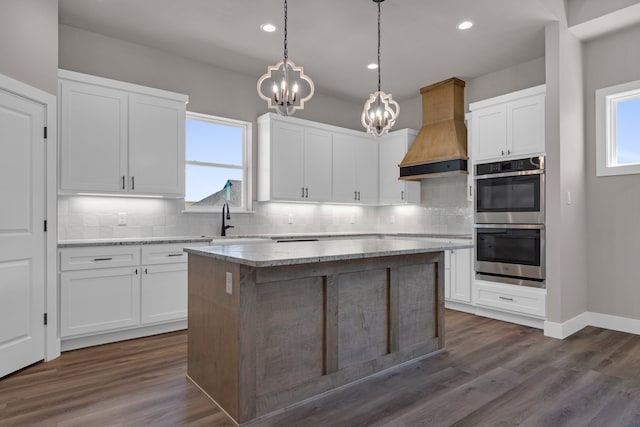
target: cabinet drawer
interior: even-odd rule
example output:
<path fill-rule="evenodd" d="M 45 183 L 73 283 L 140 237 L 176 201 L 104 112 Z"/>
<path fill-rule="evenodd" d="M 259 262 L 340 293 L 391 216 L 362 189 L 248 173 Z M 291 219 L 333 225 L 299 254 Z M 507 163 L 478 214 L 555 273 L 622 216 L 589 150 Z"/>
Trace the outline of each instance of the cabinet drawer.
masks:
<path fill-rule="evenodd" d="M 142 265 L 162 264 L 171 263 L 186 263 L 188 259 L 188 254 L 182 250 L 186 247 L 200 246 L 200 243 L 179 243 L 175 244 L 168 244 L 146 245 L 142 247 Z"/>
<path fill-rule="evenodd" d="M 545 317 L 546 313 L 545 304 L 546 294 L 546 290 L 505 284 L 482 281 L 477 281 L 474 283 L 475 293 L 475 304 L 501 310 L 514 312 L 522 314 L 541 317 Z"/>
<path fill-rule="evenodd" d="M 103 246 L 105 247 L 76 248 L 60 249 L 60 271 L 80 270 L 102 268 L 138 266 L 140 262 L 140 250 L 138 246 Z"/>

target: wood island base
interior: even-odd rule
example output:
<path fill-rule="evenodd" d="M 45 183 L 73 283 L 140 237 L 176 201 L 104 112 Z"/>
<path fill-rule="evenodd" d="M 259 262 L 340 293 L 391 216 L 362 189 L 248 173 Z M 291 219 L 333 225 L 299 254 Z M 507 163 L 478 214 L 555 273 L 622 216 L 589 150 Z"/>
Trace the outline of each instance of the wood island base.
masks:
<path fill-rule="evenodd" d="M 422 357 L 443 348 L 444 278 L 443 252 L 425 253 L 266 267 L 255 267 L 191 253 L 189 257 L 188 377 L 216 403 L 235 423 L 242 424 L 314 396 L 348 384 L 410 360 Z"/>

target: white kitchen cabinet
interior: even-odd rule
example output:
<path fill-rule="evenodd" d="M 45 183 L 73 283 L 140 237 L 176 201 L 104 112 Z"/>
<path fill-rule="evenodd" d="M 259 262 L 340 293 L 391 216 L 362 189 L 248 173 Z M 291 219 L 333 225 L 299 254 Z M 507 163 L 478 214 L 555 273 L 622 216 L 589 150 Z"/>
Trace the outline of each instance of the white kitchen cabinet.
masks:
<path fill-rule="evenodd" d="M 474 182 L 475 171 L 473 165 L 472 149 L 473 145 L 473 136 L 472 132 L 468 132 L 467 141 L 467 150 L 469 154 L 469 158 L 467 162 L 467 186 L 466 190 L 467 200 L 474 203 L 474 193 L 475 189 Z M 467 129 L 472 129 L 472 116 L 470 112 L 465 115 L 465 120 Z"/>
<path fill-rule="evenodd" d="M 481 280 L 475 280 L 474 287 L 474 301 L 477 306 L 484 307 L 494 310 L 521 315 L 545 318 L 546 314 L 546 289 L 542 289 L 524 286 L 506 284 Z"/>
<path fill-rule="evenodd" d="M 73 248 L 60 251 L 60 334 L 62 338 L 90 334 L 139 325 L 140 319 L 140 286 L 139 249 L 135 247 L 96 247 L 94 248 Z"/>
<path fill-rule="evenodd" d="M 183 95 L 64 70 L 59 70 L 60 193 L 65 194 L 87 193 L 151 195 L 157 196 L 178 197 L 184 196 L 184 128 L 187 96 Z"/>
<path fill-rule="evenodd" d="M 142 264 L 141 271 L 141 323 L 146 324 L 183 319 L 187 318 L 188 274 L 187 254 L 183 250 L 184 244 L 143 245 L 141 259 Z"/>
<path fill-rule="evenodd" d="M 378 143 L 373 137 L 336 133 L 333 136 L 333 158 L 332 163 L 333 181 L 332 201 L 342 203 L 351 203 L 374 204 L 378 203 Z"/>
<path fill-rule="evenodd" d="M 470 104 L 471 120 L 472 157 L 474 162 L 525 157 L 544 154 L 545 150 L 545 84 L 535 87 L 488 99 Z"/>
<path fill-rule="evenodd" d="M 408 129 L 404 129 L 389 133 L 379 138 L 379 171 L 380 175 L 379 192 L 379 200 L 380 204 L 395 204 L 420 203 L 420 181 L 413 181 L 399 180 L 399 166 L 418 132 Z"/>
<path fill-rule="evenodd" d="M 200 246 L 204 243 L 174 243 L 170 244 L 96 246 L 90 247 L 64 248 L 59 250 L 60 270 L 60 334 L 63 341 L 63 349 L 70 349 L 186 328 L 188 281 L 188 256 L 182 249 L 187 246 Z"/>
<path fill-rule="evenodd" d="M 259 135 L 258 178 L 258 201 L 274 200 L 291 201 L 331 201 L 332 159 L 332 134 L 327 131 L 307 126 L 269 114 L 261 116 L 258 120 Z"/>
<path fill-rule="evenodd" d="M 471 265 L 472 259 L 472 249 L 468 248 L 448 251 L 449 264 L 450 268 L 450 294 L 449 299 L 460 302 L 469 303 L 471 302 L 471 279 L 472 269 Z"/>
<path fill-rule="evenodd" d="M 60 112 L 59 117 L 61 138 L 60 143 L 60 190 L 65 192 L 70 191 L 110 192 L 117 193 L 125 191 L 127 172 L 128 121 L 127 104 L 127 94 L 118 90 L 74 81 L 60 80 Z"/>

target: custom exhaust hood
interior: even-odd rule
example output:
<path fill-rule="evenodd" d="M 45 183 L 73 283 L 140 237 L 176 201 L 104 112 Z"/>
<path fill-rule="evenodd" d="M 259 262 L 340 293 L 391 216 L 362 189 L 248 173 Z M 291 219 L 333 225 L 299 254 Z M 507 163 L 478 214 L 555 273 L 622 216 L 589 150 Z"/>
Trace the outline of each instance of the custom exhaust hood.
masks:
<path fill-rule="evenodd" d="M 464 121 L 464 92 L 465 82 L 455 77 L 450 79 L 421 88 L 422 99 L 423 119 L 422 127 L 400 165 L 400 180 L 417 180 L 451 174 L 467 174 L 467 131 Z"/>

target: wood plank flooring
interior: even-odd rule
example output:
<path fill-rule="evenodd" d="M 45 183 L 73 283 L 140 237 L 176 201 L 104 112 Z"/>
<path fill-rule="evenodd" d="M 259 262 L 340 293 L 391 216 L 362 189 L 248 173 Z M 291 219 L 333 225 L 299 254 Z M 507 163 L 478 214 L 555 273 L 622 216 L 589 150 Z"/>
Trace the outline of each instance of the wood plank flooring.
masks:
<path fill-rule="evenodd" d="M 468 426 L 640 426 L 640 336 L 589 327 L 562 341 L 543 337 L 542 331 L 448 310 L 446 314 L 446 351 L 436 356 L 410 364 L 275 415 L 253 422 L 251 426 L 329 426 L 333 427 Z M 186 377 L 186 332 L 178 332 L 67 352 L 55 361 L 34 365 L 0 380 L 0 426 L 201 426 L 224 427 L 233 425 Z"/>

